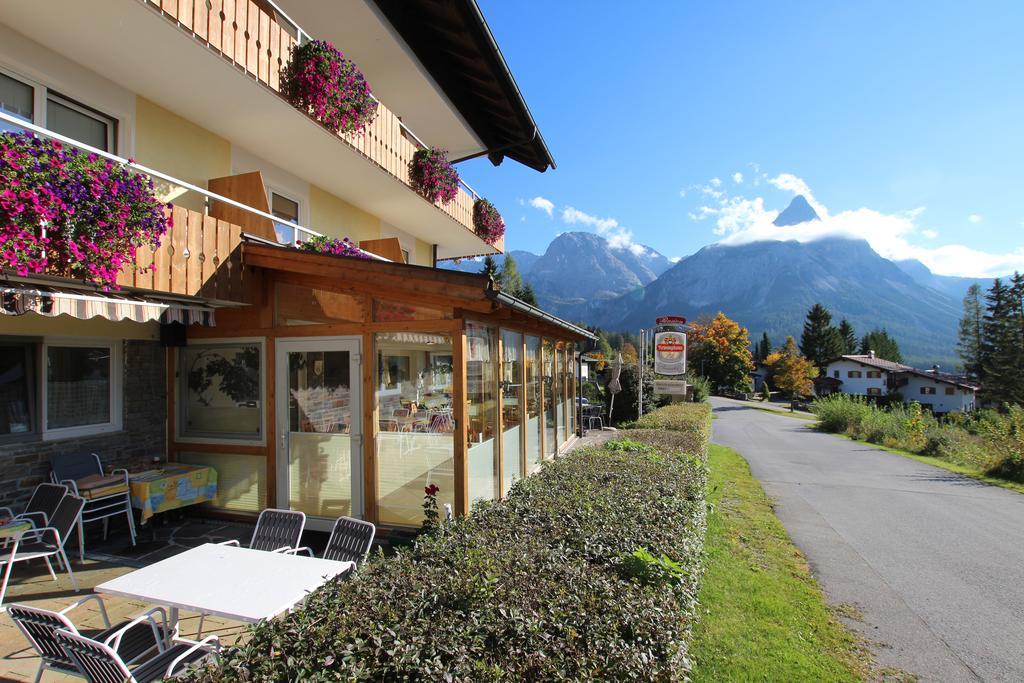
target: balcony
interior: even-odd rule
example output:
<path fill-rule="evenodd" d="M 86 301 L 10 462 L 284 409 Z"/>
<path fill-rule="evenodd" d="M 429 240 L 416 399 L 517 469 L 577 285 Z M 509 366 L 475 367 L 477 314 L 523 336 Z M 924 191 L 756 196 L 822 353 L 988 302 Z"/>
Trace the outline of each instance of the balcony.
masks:
<path fill-rule="evenodd" d="M 279 94 L 279 76 L 295 38 L 253 0 L 91 0 L 51 0 L 46 3 L 16 2 L 4 5 L 0 18 L 15 30 L 173 112 L 201 126 L 428 243 L 438 245 L 438 259 L 499 252 L 503 243 L 490 247 L 472 229 L 473 196 L 462 188 L 455 201 L 445 206 L 433 206 L 409 188 L 408 164 L 419 143 L 383 103 L 374 124 L 360 134 L 335 135 L 287 103 Z"/>

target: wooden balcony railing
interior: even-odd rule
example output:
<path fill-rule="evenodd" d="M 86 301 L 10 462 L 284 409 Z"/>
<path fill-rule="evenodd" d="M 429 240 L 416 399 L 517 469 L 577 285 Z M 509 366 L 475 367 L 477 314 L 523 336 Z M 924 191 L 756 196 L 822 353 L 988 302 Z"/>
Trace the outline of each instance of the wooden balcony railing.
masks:
<path fill-rule="evenodd" d="M 158 249 L 142 248 L 137 251 L 136 258 L 137 269 L 123 269 L 117 281 L 120 286 L 134 287 L 162 292 L 237 301 L 246 301 L 242 280 L 243 274 L 240 259 L 242 230 L 240 226 L 188 209 L 177 206 L 167 210 L 173 219 L 173 225 L 164 236 Z"/>
<path fill-rule="evenodd" d="M 254 0 L 139 0 L 193 35 L 213 50 L 219 53 L 275 92 L 280 93 L 280 73 L 289 59 L 289 51 L 296 41 L 283 27 Z M 407 137 L 397 116 L 380 102 L 375 122 L 359 133 L 338 135 L 344 142 L 406 185 L 410 186 L 408 169 L 410 161 L 418 145 Z M 473 232 L 472 213 L 474 198 L 461 187 L 455 200 L 438 208 L 468 229 Z"/>

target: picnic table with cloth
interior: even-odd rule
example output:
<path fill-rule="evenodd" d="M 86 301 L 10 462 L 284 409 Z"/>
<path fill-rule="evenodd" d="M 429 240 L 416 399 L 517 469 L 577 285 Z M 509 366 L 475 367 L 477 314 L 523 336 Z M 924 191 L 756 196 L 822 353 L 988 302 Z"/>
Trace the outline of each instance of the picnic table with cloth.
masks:
<path fill-rule="evenodd" d="M 217 492 L 217 472 L 212 467 L 174 463 L 166 463 L 159 469 L 155 469 L 129 475 L 132 507 L 140 510 L 140 519 L 143 524 L 155 514 L 199 503 L 213 500 Z"/>

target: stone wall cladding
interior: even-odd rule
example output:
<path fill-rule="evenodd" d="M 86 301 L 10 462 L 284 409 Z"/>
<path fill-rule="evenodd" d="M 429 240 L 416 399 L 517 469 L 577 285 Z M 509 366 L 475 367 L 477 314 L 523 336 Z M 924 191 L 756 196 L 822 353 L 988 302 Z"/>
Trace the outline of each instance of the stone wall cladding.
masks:
<path fill-rule="evenodd" d="M 121 467 L 157 456 L 164 460 L 166 453 L 166 350 L 155 341 L 132 341 L 124 342 L 123 393 L 123 429 L 118 432 L 50 441 L 38 440 L 0 444 L 0 506 L 13 506 L 17 512 L 26 502 L 37 483 L 48 480 L 50 459 L 58 453 L 93 452 L 99 454 L 105 468 Z"/>

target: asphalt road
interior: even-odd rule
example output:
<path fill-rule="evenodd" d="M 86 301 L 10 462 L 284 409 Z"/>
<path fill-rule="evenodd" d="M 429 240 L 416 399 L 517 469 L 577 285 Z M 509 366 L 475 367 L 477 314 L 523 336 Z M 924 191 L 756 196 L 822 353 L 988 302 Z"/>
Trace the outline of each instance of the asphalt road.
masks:
<path fill-rule="evenodd" d="M 861 622 L 850 622 L 871 642 L 879 665 L 897 667 L 929 681 L 1024 681 L 1024 495 L 995 487 L 850 440 L 810 430 L 809 421 L 768 413 L 737 401 L 714 399 L 713 441 L 739 451 L 748 460 L 753 474 L 776 503 L 776 511 L 796 545 L 804 552 L 830 603 L 853 605 L 864 614 Z"/>

